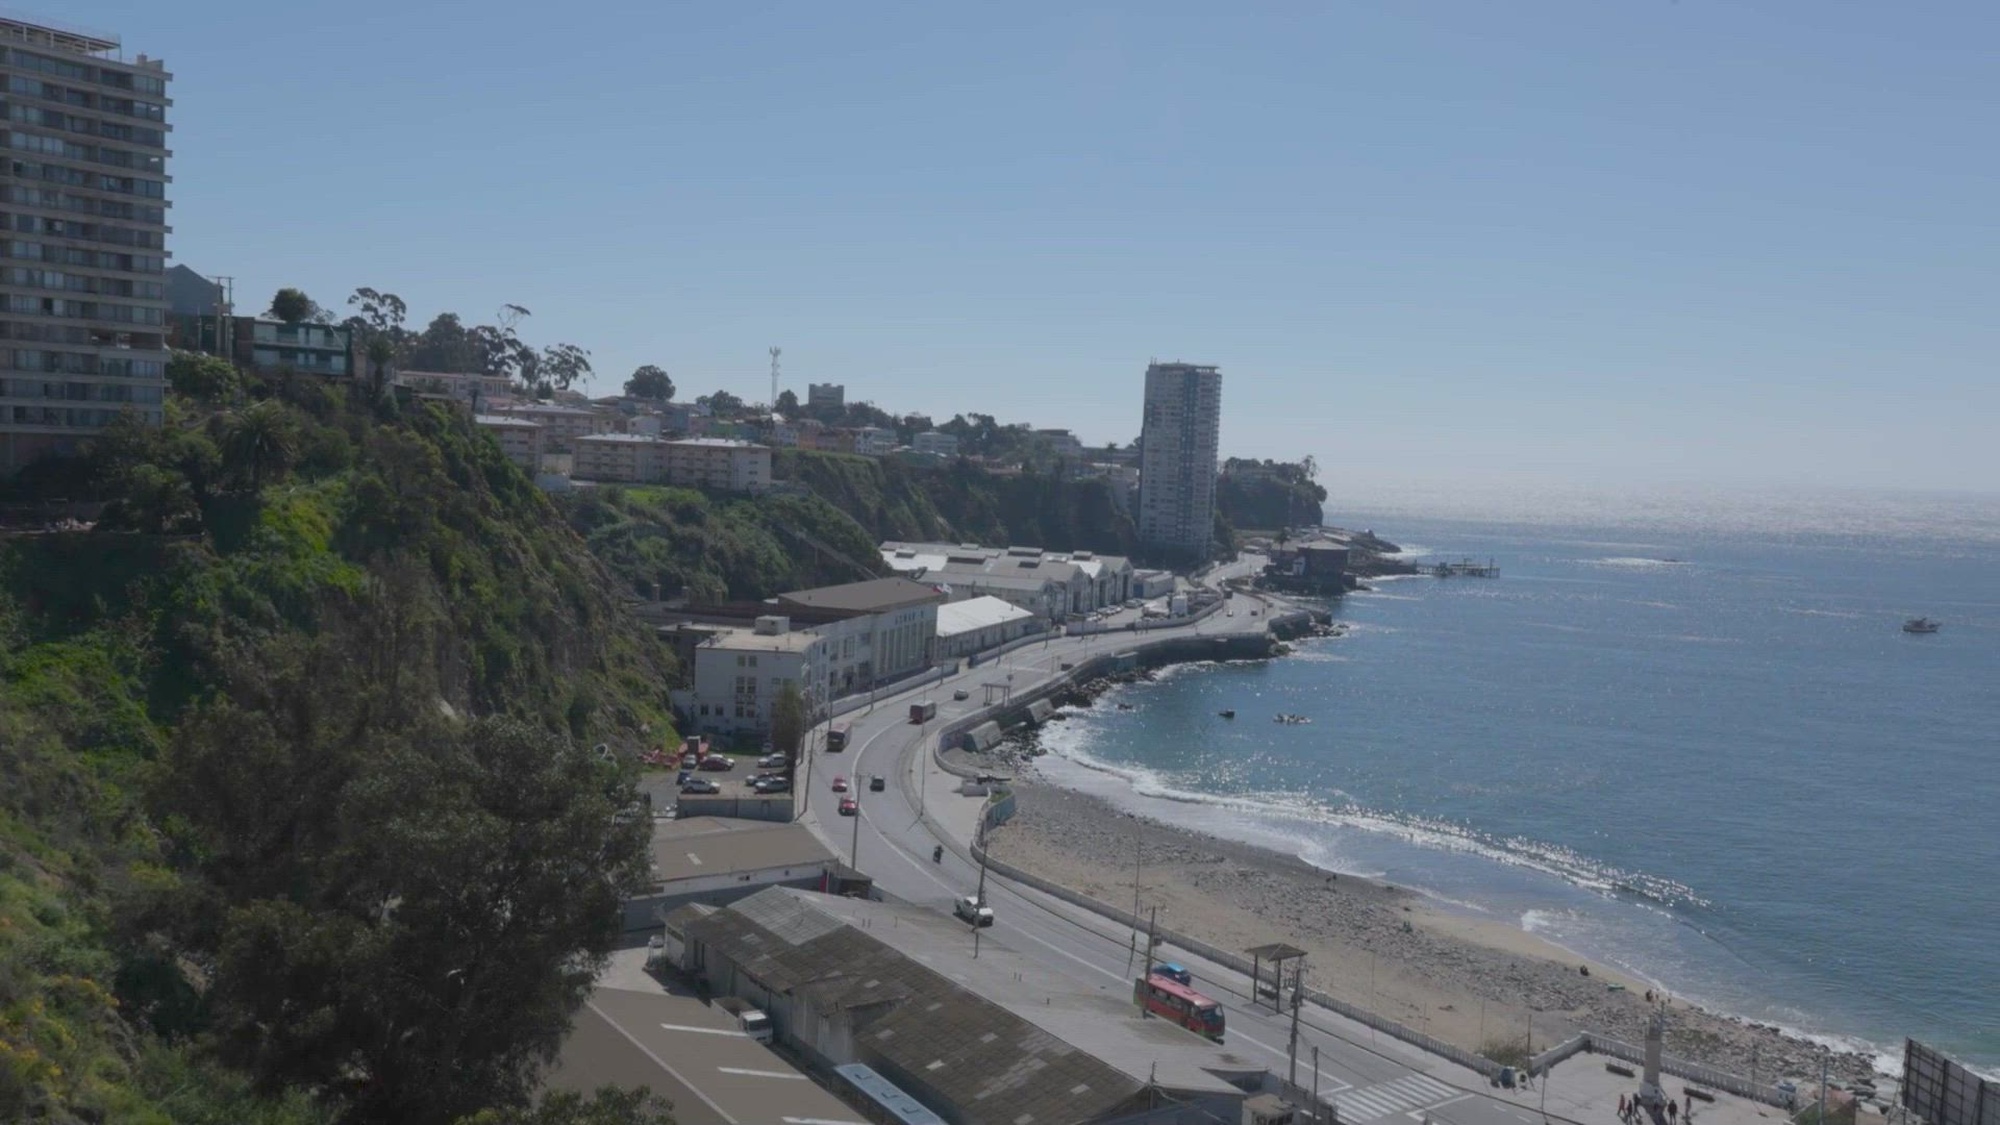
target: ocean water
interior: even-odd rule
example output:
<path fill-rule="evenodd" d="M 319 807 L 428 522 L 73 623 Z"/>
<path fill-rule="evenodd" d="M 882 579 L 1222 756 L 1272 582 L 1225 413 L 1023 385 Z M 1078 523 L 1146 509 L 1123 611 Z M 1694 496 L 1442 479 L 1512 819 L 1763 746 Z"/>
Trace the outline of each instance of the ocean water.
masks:
<path fill-rule="evenodd" d="M 1418 888 L 1462 909 L 1508 920 L 1707 1006 L 1899 1059 L 1903 1035 L 1926 1039 L 1984 1070 L 2000 1069 L 2000 499 L 1969 497 L 1728 497 L 1686 495 L 1475 514 L 1427 506 L 1328 513 L 1332 523 L 1369 527 L 1415 551 L 1496 560 L 1500 579 L 1393 579 L 1334 603 L 1349 636 L 1303 643 L 1295 655 L 1269 662 L 1190 666 L 1124 689 L 1044 733 L 1051 777 L 1194 827 L 1283 848 L 1325 866 Z M 1900 622 L 1920 614 L 1945 621 L 1938 635 L 1904 635 Z M 1305 714 L 1310 725 L 1276 725 L 1275 713 Z"/>

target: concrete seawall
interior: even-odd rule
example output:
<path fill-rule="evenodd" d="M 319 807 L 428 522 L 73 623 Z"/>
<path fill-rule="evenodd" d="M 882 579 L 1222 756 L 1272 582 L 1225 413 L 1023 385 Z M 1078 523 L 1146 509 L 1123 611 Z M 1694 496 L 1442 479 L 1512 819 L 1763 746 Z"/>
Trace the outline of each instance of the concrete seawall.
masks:
<path fill-rule="evenodd" d="M 981 708 L 940 728 L 929 750 L 941 770 L 963 777 L 975 776 L 977 771 L 945 761 L 942 751 L 967 745 L 967 735 L 973 732 L 982 749 L 995 740 L 976 737 L 981 728 L 994 723 L 1001 731 L 1025 721 L 1039 721 L 1053 711 L 1051 697 L 1073 685 L 1118 672 L 1190 662 L 1261 659 L 1272 657 L 1275 638 L 1266 633 L 1225 636 L 1164 637 L 1138 640 L 1124 652 L 1092 656 L 1069 667 L 1053 678 L 1016 694 L 1008 702 Z"/>

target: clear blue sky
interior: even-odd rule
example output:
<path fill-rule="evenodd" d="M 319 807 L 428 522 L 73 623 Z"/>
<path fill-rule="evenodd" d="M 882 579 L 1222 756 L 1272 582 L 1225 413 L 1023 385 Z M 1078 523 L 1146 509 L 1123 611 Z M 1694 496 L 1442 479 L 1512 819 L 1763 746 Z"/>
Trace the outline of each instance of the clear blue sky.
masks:
<path fill-rule="evenodd" d="M 504 301 L 533 309 L 526 336 L 592 348 L 604 390 L 646 361 L 668 367 L 687 398 L 719 387 L 765 399 L 767 346 L 783 345 L 787 386 L 831 380 L 892 410 L 982 411 L 1122 442 L 1137 433 L 1141 376 L 1149 356 L 1217 363 L 1225 370 L 1225 454 L 1319 457 L 1340 504 L 1373 479 L 1521 476 L 1589 483 L 1758 481 L 1983 489 L 2000 488 L 2000 145 L 2000 5 L 1626 0 L 1550 3 L 1042 4 L 365 2 L 339 5 L 81 0 L 48 15 L 121 32 L 128 51 L 163 55 L 173 73 L 175 259 L 237 280 L 245 304 L 292 283 L 331 305 L 363 283 L 401 292 L 419 324 L 441 308 L 484 320 Z"/>

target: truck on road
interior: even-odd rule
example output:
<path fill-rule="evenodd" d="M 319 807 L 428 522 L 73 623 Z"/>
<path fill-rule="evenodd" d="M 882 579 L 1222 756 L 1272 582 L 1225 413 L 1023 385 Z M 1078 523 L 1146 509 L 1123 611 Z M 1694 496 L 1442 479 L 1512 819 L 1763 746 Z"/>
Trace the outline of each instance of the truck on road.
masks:
<path fill-rule="evenodd" d="M 910 703 L 910 723 L 915 724 L 920 724 L 928 722 L 936 717 L 937 709 L 937 703 L 932 699 Z"/>
<path fill-rule="evenodd" d="M 742 1033 L 754 1041 L 767 1044 L 773 1041 L 774 1026 L 768 1015 L 746 1001 L 736 997 L 720 997 L 713 1002 L 715 1006 L 734 1016 Z"/>

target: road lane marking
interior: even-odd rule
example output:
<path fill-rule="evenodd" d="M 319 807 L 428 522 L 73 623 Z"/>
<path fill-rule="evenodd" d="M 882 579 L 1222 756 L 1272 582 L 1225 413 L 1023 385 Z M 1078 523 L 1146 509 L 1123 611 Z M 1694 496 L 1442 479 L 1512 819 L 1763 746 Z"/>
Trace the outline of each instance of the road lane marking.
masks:
<path fill-rule="evenodd" d="M 662 1029 L 672 1031 L 716 1035 L 730 1037 L 747 1037 L 744 1031 L 732 1029 L 722 1029 L 685 1025 L 663 1023 L 659 1025 Z"/>
<path fill-rule="evenodd" d="M 1477 1095 L 1470 1093 L 1463 1093 L 1455 1097 L 1407 1111 L 1405 1115 L 1415 1120 L 1423 1121 L 1428 1119 L 1430 1114 L 1447 1106 L 1470 1099 Z M 1533 1118 L 1523 1118 L 1531 1122 Z"/>
<path fill-rule="evenodd" d="M 586 1001 L 587 1007 L 628 1042 L 693 1093 L 719 1116 L 730 1125 L 741 1125 L 738 1121 L 692 1082 L 610 1017 L 593 1001 Z M 687 1028 L 696 1031 L 711 1032 L 716 1029 L 698 1028 Z"/>
<path fill-rule="evenodd" d="M 804 1075 L 794 1072 L 784 1072 L 747 1068 L 720 1066 L 716 1068 L 720 1073 L 778 1079 L 797 1080 L 806 1080 Z"/>

